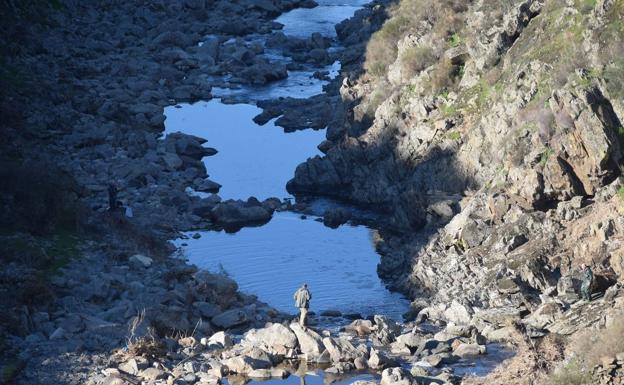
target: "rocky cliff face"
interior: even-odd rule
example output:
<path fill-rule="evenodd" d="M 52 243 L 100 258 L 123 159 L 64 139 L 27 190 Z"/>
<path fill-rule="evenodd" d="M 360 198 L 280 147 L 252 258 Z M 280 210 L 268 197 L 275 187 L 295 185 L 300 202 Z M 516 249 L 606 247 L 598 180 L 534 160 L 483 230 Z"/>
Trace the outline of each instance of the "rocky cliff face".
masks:
<path fill-rule="evenodd" d="M 346 78 L 339 92 L 347 107 L 342 129 L 329 131 L 326 155 L 300 165 L 288 186 L 295 193 L 328 195 L 379 208 L 388 214 L 380 250 L 384 254 L 379 269 L 392 285 L 428 299 L 422 312 L 435 319 L 499 328 L 507 321 L 519 321 L 540 330 L 573 332 L 575 327 L 554 322 L 568 316 L 569 305 L 578 299 L 569 296 L 578 286 L 576 267 L 582 262 L 591 264 L 599 277 L 597 292 L 622 281 L 622 185 L 621 172 L 624 141 L 622 91 L 624 68 L 621 61 L 624 5 L 621 1 L 512 1 L 433 2 L 404 0 L 388 11 L 390 18 L 370 40 L 363 73 Z M 550 318 L 537 315 L 550 302 L 557 303 Z M 596 322 L 590 317 L 576 321 L 576 327 Z"/>

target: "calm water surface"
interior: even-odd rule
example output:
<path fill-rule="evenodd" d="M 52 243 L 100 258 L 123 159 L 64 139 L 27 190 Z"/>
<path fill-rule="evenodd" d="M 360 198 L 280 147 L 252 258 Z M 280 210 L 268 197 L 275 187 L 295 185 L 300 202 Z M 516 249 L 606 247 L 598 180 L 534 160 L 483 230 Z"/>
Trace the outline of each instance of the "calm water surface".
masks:
<path fill-rule="evenodd" d="M 325 138 L 324 130 L 306 130 L 285 134 L 282 128 L 275 126 L 272 121 L 262 126 L 255 124 L 252 118 L 263 111 L 254 105 L 242 104 L 222 104 L 217 98 L 208 102 L 199 102 L 191 105 L 185 104 L 181 108 L 169 107 L 165 109 L 166 121 L 166 133 L 178 131 L 208 139 L 207 146 L 216 148 L 219 152 L 215 156 L 204 158 L 210 179 L 222 185 L 219 195 L 225 199 L 246 199 L 252 196 L 262 200 L 271 197 L 283 198 L 289 196 L 285 188 L 286 182 L 293 177 L 295 168 L 309 157 L 320 153 L 316 146 Z"/>
<path fill-rule="evenodd" d="M 223 269 L 237 281 L 243 291 L 256 294 L 260 299 L 285 312 L 294 312 L 292 294 L 304 282 L 308 283 L 313 296 L 311 306 L 313 311 L 336 309 L 344 313 L 381 314 L 400 320 L 409 303 L 399 295 L 388 291 L 377 276 L 376 269 L 379 259 L 373 248 L 370 229 L 360 226 L 342 226 L 335 231 L 312 219 L 302 220 L 296 213 L 282 212 L 275 215 L 271 222 L 261 227 L 245 228 L 233 235 L 222 232 L 203 232 L 201 239 L 177 240 L 177 245 L 188 243 L 184 250 L 188 258 L 200 267 L 215 271 Z"/>
<path fill-rule="evenodd" d="M 283 32 L 287 35 L 304 38 L 308 37 L 313 33 L 317 32 L 330 37 L 336 36 L 335 25 L 344 20 L 351 17 L 355 12 L 363 7 L 370 0 L 317 0 L 319 6 L 309 9 L 295 9 L 282 15 L 275 20 L 284 25 Z"/>

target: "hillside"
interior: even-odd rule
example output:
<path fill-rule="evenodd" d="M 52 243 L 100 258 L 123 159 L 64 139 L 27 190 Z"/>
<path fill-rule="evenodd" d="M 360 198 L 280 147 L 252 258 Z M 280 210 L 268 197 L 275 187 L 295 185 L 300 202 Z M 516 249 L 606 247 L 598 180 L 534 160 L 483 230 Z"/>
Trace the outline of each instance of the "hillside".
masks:
<path fill-rule="evenodd" d="M 414 312 L 433 320 L 475 325 L 486 334 L 515 323 L 529 335 L 568 334 L 621 322 L 624 265 L 623 232 L 624 188 L 621 176 L 624 139 L 624 60 L 624 1 L 449 1 L 403 0 L 387 9 L 388 19 L 368 42 L 362 73 L 355 73 L 341 85 L 340 93 L 347 106 L 342 130 L 333 130 L 325 157 L 317 157 L 299 166 L 294 179 L 289 182 L 290 192 L 335 196 L 364 206 L 381 208 L 387 218 L 378 248 L 384 254 L 379 269 L 388 283 L 415 296 Z M 578 301 L 580 263 L 591 265 L 597 278 L 594 292 L 606 293 L 603 299 L 586 304 Z M 519 375 L 514 381 L 539 381 Z"/>

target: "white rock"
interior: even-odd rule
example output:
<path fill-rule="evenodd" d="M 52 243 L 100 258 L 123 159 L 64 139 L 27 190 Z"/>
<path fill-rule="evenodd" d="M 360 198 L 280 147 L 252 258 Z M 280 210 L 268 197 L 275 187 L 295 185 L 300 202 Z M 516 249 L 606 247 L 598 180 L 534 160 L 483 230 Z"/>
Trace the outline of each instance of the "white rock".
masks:
<path fill-rule="evenodd" d="M 148 257 L 141 254 L 136 254 L 129 258 L 129 262 L 134 265 L 137 266 L 141 266 L 145 268 L 149 268 L 152 265 L 153 261 L 152 259 Z"/>

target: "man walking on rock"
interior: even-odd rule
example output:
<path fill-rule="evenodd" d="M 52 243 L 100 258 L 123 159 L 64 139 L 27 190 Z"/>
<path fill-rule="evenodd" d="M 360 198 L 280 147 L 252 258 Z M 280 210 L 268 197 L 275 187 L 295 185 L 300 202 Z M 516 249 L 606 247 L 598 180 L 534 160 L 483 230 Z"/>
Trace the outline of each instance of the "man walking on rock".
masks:
<path fill-rule="evenodd" d="M 593 273 L 590 267 L 583 263 L 581 266 L 582 275 L 581 292 L 582 299 L 589 301 L 591 301 L 591 288 L 593 281 Z"/>
<path fill-rule="evenodd" d="M 297 290 L 294 295 L 295 305 L 300 311 L 300 315 L 299 324 L 303 327 L 305 327 L 306 320 L 309 307 L 309 302 L 312 298 L 307 286 L 308 285 L 304 283 L 302 287 Z"/>

